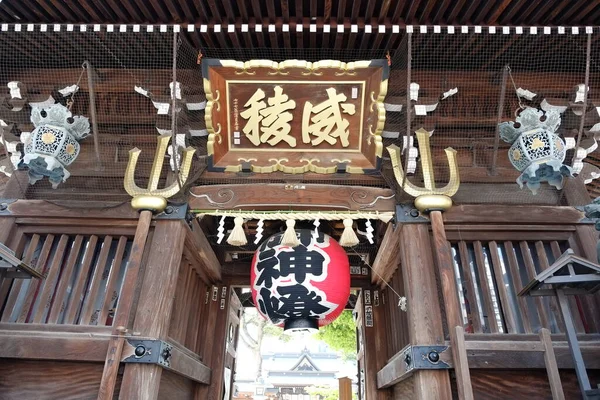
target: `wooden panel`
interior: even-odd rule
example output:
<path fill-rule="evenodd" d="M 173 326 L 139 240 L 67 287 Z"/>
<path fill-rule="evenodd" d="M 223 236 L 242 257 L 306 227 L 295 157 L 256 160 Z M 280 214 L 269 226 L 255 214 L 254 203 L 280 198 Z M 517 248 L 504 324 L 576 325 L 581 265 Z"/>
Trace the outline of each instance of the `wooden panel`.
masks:
<path fill-rule="evenodd" d="M 89 238 L 87 242 L 86 254 L 85 253 L 79 273 L 75 279 L 75 283 L 65 312 L 64 323 L 67 324 L 73 324 L 76 322 L 75 318 L 82 304 L 82 295 L 87 283 L 90 268 L 92 264 L 96 249 L 98 237 L 94 235 Z"/>
<path fill-rule="evenodd" d="M 483 309 L 487 316 L 487 324 L 491 333 L 499 333 L 499 327 L 493 305 L 492 294 L 493 286 L 490 285 L 485 267 L 485 258 L 482 245 L 480 241 L 476 241 L 473 243 L 475 258 L 475 262 L 479 277 L 479 287 L 481 288 L 482 298 L 481 300 Z"/>
<path fill-rule="evenodd" d="M 31 309 L 34 304 L 38 291 L 41 286 L 42 282 L 38 280 L 32 280 L 29 285 L 26 292 L 21 311 L 17 320 L 18 323 L 26 322 L 29 318 Z M 49 266 L 48 260 L 54 241 L 54 235 L 47 235 L 39 257 L 35 267 L 38 272 L 47 273 Z"/>
<path fill-rule="evenodd" d="M 471 262 L 466 242 L 460 241 L 458 244 L 461 263 L 463 282 L 467 288 L 467 292 L 466 296 L 470 306 L 470 311 L 473 327 L 473 331 L 476 333 L 483 333 L 483 324 L 481 320 L 481 316 L 479 310 L 479 305 L 477 301 L 476 289 L 475 287 L 476 279 L 471 272 L 470 264 Z"/>
<path fill-rule="evenodd" d="M 186 317 L 190 319 L 185 340 L 185 344 L 188 349 L 194 350 L 196 347 L 196 342 L 198 334 L 198 328 L 202 318 L 200 314 L 201 305 L 203 300 L 204 291 L 202 290 L 204 286 L 194 271 L 193 275 L 194 285 L 191 295 L 192 296 L 190 308 Z"/>
<path fill-rule="evenodd" d="M 108 257 L 112 243 L 112 236 L 106 236 L 104 240 L 90 280 L 89 286 L 86 292 L 84 303 L 82 307 L 81 316 L 79 320 L 79 325 L 86 325 L 91 324 L 93 315 L 95 311 L 95 301 L 99 291 L 102 280 L 102 276 L 104 272 L 107 263 Z"/>
<path fill-rule="evenodd" d="M 577 226 L 577 237 L 569 241 L 572 248 L 579 247 L 580 249 L 580 254 L 589 260 L 596 262 L 598 261 L 598 257 L 596 249 L 596 244 L 598 240 L 598 232 L 596 232 L 593 226 Z M 584 296 L 590 307 L 588 308 L 591 312 L 586 315 L 586 319 L 589 323 L 590 329 L 594 332 L 600 333 L 600 293 L 597 293 L 592 296 Z"/>
<path fill-rule="evenodd" d="M 95 399 L 97 395 L 102 369 L 102 364 L 67 362 L 48 362 L 17 360 L 1 360 L 0 365 L 0 387 L 2 387 L 2 396 L 7 399 L 66 399 L 70 400 Z"/>
<path fill-rule="evenodd" d="M 57 323 L 60 312 L 66 309 L 65 299 L 68 294 L 67 289 L 71 279 L 75 265 L 80 253 L 83 240 L 83 236 L 77 235 L 70 250 L 68 259 L 63 271 L 58 285 L 56 290 L 52 308 L 49 315 L 47 323 L 52 324 Z"/>

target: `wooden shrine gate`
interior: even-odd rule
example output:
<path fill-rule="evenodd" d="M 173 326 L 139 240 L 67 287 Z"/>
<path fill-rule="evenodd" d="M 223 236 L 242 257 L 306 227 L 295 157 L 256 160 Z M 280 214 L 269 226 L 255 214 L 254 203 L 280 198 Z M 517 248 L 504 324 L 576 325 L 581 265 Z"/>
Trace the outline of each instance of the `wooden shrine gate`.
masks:
<path fill-rule="evenodd" d="M 141 218 L 127 205 L 103 209 L 67 209 L 43 201 L 21 200 L 11 203 L 0 215 L 0 240 L 47 277 L 42 280 L 3 280 L 0 284 L 0 398 L 222 399 L 234 370 L 239 302 L 229 285 L 241 277 L 221 276 L 221 266 L 198 222 L 186 223 L 185 219 Z M 579 392 L 560 314 L 552 298 L 536 299 L 515 296 L 535 274 L 545 269 L 567 247 L 589 259 L 596 258 L 596 232 L 580 211 L 570 207 L 456 206 L 443 216 L 445 240 L 436 241 L 427 218 L 419 217 L 388 225 L 373 265 L 375 286 L 364 286 L 356 310 L 360 336 L 359 357 L 361 389 L 367 399 L 455 399 L 470 385 L 475 398 L 551 399 L 557 376 L 547 373 L 548 335 L 538 336 L 541 327 L 548 330 L 565 398 L 577 398 Z M 598 294 L 569 299 L 590 380 L 596 383 L 600 377 L 600 319 Z M 445 289 L 449 283 L 456 292 L 465 340 L 449 322 Z M 436 247 L 447 244 L 454 278 L 442 283 Z M 425 365 L 431 349 L 440 355 L 434 365 Z M 465 361 L 458 369 L 452 354 L 457 350 Z M 406 298 L 407 312 L 400 310 L 397 294 Z M 471 379 L 464 379 L 467 368 Z"/>

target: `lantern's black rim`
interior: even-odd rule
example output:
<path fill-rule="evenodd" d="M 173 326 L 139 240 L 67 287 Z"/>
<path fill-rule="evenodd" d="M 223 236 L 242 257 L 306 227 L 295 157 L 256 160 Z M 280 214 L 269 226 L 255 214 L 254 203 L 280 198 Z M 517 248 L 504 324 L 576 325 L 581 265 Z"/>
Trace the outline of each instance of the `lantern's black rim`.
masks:
<path fill-rule="evenodd" d="M 284 325 L 284 331 L 293 332 L 303 331 L 314 332 L 318 331 L 319 328 L 318 323 L 318 319 L 314 318 L 293 318 L 285 320 Z"/>

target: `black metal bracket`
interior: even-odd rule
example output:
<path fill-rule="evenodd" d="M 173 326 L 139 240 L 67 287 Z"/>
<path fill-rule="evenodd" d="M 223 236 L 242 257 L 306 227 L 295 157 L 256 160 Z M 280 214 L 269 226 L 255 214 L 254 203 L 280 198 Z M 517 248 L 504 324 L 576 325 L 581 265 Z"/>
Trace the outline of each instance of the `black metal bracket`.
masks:
<path fill-rule="evenodd" d="M 448 346 L 438 345 L 427 346 L 419 345 L 415 345 L 413 346 L 407 346 L 401 353 L 400 358 L 404 361 L 406 368 L 406 372 L 409 372 L 413 370 L 432 369 L 449 369 L 450 367 L 442 358 L 441 354 L 448 350 Z"/>
<path fill-rule="evenodd" d="M 395 221 L 396 224 L 400 223 L 404 224 L 415 223 L 429 223 L 429 220 L 421 215 L 421 213 L 415 208 L 413 204 L 396 204 Z"/>
<path fill-rule="evenodd" d="M 134 355 L 133 355 L 121 360 L 126 363 L 135 363 L 156 364 L 165 367 L 170 367 L 170 362 L 173 346 L 170 344 L 161 340 L 143 340 L 127 339 L 128 344 L 134 348 Z"/>
<path fill-rule="evenodd" d="M 9 208 L 9 205 L 17 201 L 16 199 L 6 199 L 0 198 L 0 216 L 8 216 L 12 215 L 12 214 Z"/>
<path fill-rule="evenodd" d="M 160 213 L 155 216 L 155 219 L 163 220 L 167 219 L 168 220 L 185 219 L 188 211 L 188 203 L 181 204 L 177 204 L 177 205 L 169 203 L 163 212 Z"/>

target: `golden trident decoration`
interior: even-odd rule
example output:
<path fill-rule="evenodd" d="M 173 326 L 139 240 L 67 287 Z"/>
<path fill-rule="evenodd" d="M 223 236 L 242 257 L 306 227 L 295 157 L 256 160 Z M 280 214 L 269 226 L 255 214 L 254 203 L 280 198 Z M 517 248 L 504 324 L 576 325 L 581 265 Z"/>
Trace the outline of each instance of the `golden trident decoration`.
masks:
<path fill-rule="evenodd" d="M 415 198 L 415 205 L 420 211 L 445 210 L 449 209 L 452 205 L 451 197 L 457 192 L 460 184 L 459 172 L 456 157 L 456 151 L 452 148 L 446 148 L 445 150 L 450 170 L 450 178 L 448 184 L 441 188 L 437 188 L 435 183 L 429 138 L 429 132 L 421 128 L 415 132 L 417 137 L 424 183 L 424 187 L 418 187 L 408 180 L 402 167 L 401 158 L 401 149 L 395 145 L 388 146 L 387 149 L 390 155 L 395 178 L 404 191 Z"/>
<path fill-rule="evenodd" d="M 176 180 L 166 187 L 162 189 L 158 189 L 159 181 L 168 145 L 172 135 L 166 134 L 158 137 L 156 150 L 147 188 L 145 189 L 138 187 L 135 182 L 135 172 L 137 163 L 141 150 L 136 148 L 129 151 L 129 159 L 124 178 L 124 185 L 125 189 L 129 195 L 133 196 L 131 203 L 133 208 L 137 210 L 149 210 L 155 213 L 163 212 L 167 205 L 167 198 L 171 197 L 177 193 L 180 189 L 180 185 Z M 191 147 L 187 147 L 183 152 L 182 162 L 179 168 L 179 182 L 183 183 L 187 180 L 192 163 L 192 159 L 195 149 Z"/>

